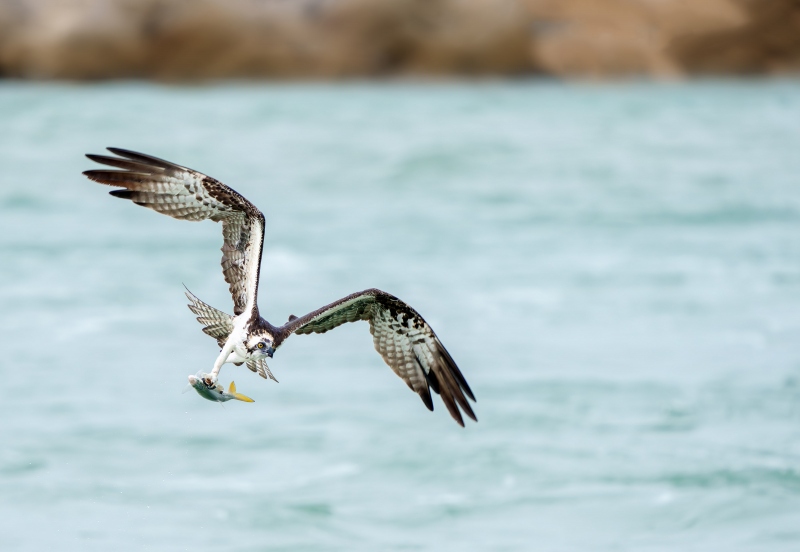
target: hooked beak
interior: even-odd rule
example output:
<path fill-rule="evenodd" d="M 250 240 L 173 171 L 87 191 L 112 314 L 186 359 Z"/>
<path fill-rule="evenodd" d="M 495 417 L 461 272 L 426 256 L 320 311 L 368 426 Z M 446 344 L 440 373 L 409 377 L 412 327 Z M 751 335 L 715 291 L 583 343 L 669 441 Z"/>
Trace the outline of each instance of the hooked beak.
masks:
<path fill-rule="evenodd" d="M 266 352 L 266 354 L 269 358 L 273 358 L 273 353 L 274 355 L 275 350 L 273 347 L 269 347 Z"/>

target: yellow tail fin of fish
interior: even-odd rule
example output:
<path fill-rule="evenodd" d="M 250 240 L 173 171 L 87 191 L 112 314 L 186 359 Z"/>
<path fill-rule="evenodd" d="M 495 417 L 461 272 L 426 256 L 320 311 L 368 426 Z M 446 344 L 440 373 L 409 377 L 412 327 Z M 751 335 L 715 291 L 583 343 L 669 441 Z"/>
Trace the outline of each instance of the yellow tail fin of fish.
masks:
<path fill-rule="evenodd" d="M 236 387 L 234 382 L 232 381 L 229 387 L 229 394 L 233 395 L 235 399 L 246 402 L 254 402 L 253 399 L 242 394 L 236 392 Z"/>

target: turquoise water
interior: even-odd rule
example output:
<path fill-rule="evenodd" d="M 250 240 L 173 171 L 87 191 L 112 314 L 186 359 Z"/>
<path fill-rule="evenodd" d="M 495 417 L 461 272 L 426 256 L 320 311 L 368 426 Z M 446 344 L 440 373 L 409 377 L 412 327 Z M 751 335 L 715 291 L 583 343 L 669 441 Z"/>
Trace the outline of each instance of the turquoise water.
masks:
<path fill-rule="evenodd" d="M 238 85 L 190 88 L 124 84 L 90 86 L 4 83 L 0 87 L 0 311 L 2 398 L 0 405 L 0 527 L 3 550 L 378 551 L 387 550 L 598 551 L 798 550 L 800 546 L 800 82 L 571 86 L 552 83 L 278 85 Z M 115 199 L 79 174 L 93 165 L 81 155 L 112 145 L 143 151 L 204 171 L 241 191 L 264 211 L 268 221 L 260 301 L 265 316 L 276 323 L 372 285 L 394 293 L 416 307 L 435 328 L 475 390 L 479 423 L 460 429 L 439 402 L 431 414 L 375 354 L 366 324 L 353 324 L 321 336 L 298 336 L 288 340 L 269 365 L 281 383 L 264 382 L 241 367 L 225 366 L 221 378 L 257 401 L 220 406 L 183 391 L 187 375 L 211 367 L 217 349 L 186 309 L 182 283 L 211 305 L 231 310 L 219 264 L 219 225 L 176 221 Z"/>

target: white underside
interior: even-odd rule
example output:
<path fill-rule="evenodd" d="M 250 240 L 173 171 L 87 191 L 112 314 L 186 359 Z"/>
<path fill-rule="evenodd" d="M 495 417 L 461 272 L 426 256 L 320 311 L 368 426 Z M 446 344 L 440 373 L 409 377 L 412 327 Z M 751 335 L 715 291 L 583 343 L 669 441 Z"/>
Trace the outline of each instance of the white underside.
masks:
<path fill-rule="evenodd" d="M 234 347 L 234 349 L 228 356 L 224 361 L 223 364 L 230 363 L 241 363 L 246 362 L 250 359 L 246 356 L 246 351 L 240 351 L 238 347 Z"/>
<path fill-rule="evenodd" d="M 232 362 L 243 362 L 247 360 L 247 353 L 244 342 L 246 335 L 245 327 L 250 314 L 247 309 L 240 315 L 233 318 L 234 326 L 214 364 L 214 366 L 210 374 L 211 380 L 216 383 L 222 364 Z M 243 360 L 235 360 L 240 358 Z"/>
<path fill-rule="evenodd" d="M 258 271 L 258 266 L 260 262 L 260 251 L 256 252 L 254 248 L 260 248 L 262 240 L 262 234 L 263 230 L 260 225 L 256 223 L 251 230 L 247 251 L 248 256 L 247 277 L 246 285 L 247 295 L 246 305 L 242 313 L 233 319 L 234 326 L 219 355 L 210 374 L 211 380 L 216 383 L 221 366 L 225 363 L 238 362 L 245 362 L 249 357 L 244 342 L 247 336 L 246 325 L 251 316 L 255 306 Z"/>

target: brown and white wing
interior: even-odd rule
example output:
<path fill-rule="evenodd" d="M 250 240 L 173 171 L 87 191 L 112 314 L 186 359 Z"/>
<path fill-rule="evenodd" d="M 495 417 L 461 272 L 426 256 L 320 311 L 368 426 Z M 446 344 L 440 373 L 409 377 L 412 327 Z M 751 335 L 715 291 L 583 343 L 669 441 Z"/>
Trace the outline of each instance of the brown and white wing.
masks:
<path fill-rule="evenodd" d="M 82 173 L 95 182 L 123 188 L 109 192 L 113 196 L 131 200 L 137 204 L 178 219 L 194 221 L 209 219 L 222 224 L 224 242 L 222 248 L 222 269 L 233 299 L 235 315 L 242 314 L 248 305 L 254 306 L 257 291 L 264 232 L 264 216 L 255 206 L 234 190 L 218 181 L 194 170 L 154 157 L 119 148 L 108 148 L 116 157 L 102 155 L 86 154 L 89 159 L 118 169 L 89 170 Z"/>
<path fill-rule="evenodd" d="M 475 400 L 472 391 L 452 358 L 428 324 L 412 307 L 396 297 L 377 289 L 370 289 L 348 296 L 299 318 L 292 317 L 279 331 L 276 347 L 293 333 L 299 334 L 324 333 L 347 322 L 365 320 L 369 322 L 375 348 L 395 373 L 414 391 L 418 394 L 428 409 L 433 410 L 430 389 L 439 395 L 453 418 L 463 427 L 464 423 L 459 408 L 473 420 L 477 419 L 467 399 Z"/>
<path fill-rule="evenodd" d="M 197 321 L 204 326 L 202 331 L 216 340 L 219 346 L 223 347 L 227 339 L 234 327 L 233 316 L 218 310 L 205 303 L 195 296 L 187 289 L 185 293 L 190 302 L 188 306 L 191 311 L 197 316 Z"/>

